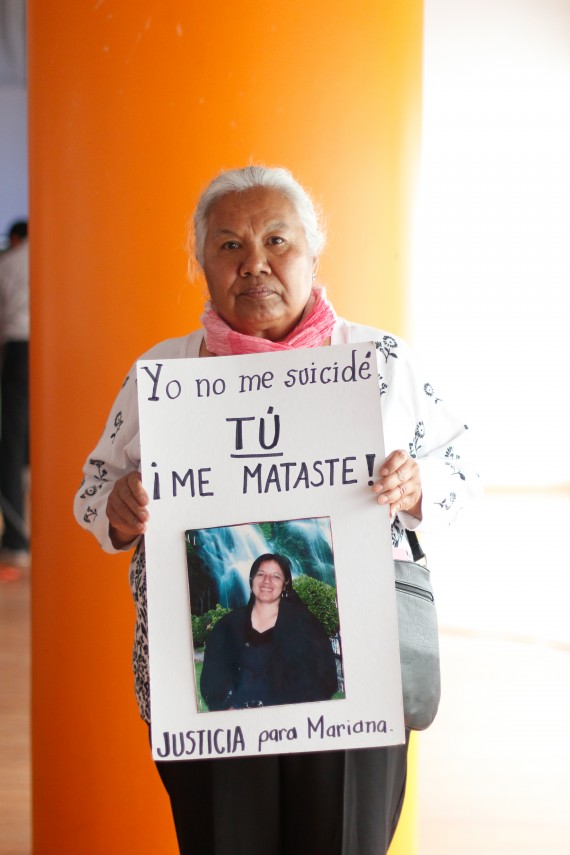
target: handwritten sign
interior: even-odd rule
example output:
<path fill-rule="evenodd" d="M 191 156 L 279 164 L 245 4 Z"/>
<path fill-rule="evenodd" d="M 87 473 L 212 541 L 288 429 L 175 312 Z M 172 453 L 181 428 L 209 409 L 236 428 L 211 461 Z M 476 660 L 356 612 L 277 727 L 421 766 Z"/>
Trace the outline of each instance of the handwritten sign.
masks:
<path fill-rule="evenodd" d="M 161 761 L 383 746 L 404 742 L 394 579 L 388 511 L 376 504 L 370 486 L 384 458 L 378 378 L 374 346 L 367 342 L 326 348 L 224 358 L 147 360 L 137 364 L 143 482 L 151 498 L 150 521 L 146 537 L 153 756 Z M 261 578 L 264 597 L 272 584 L 283 585 L 278 620 L 270 635 L 253 636 L 247 604 Z M 256 558 L 277 555 L 282 567 L 266 561 L 252 570 Z"/>

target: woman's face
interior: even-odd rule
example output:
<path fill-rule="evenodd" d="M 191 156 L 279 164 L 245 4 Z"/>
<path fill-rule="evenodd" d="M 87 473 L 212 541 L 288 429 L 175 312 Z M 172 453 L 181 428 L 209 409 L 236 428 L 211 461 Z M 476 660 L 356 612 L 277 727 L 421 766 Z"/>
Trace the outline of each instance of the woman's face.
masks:
<path fill-rule="evenodd" d="M 267 560 L 260 565 L 256 574 L 252 580 L 252 591 L 257 601 L 263 603 L 273 603 L 279 600 L 282 594 L 285 583 L 285 578 L 280 566 L 275 560 Z"/>
<path fill-rule="evenodd" d="M 227 194 L 215 203 L 209 215 L 204 250 L 204 271 L 211 299 L 219 315 L 234 329 L 245 334 L 277 341 L 285 337 L 298 322 L 309 299 L 316 262 L 311 255 L 300 220 L 291 202 L 278 191 L 265 188 L 254 188 L 245 192 Z"/>

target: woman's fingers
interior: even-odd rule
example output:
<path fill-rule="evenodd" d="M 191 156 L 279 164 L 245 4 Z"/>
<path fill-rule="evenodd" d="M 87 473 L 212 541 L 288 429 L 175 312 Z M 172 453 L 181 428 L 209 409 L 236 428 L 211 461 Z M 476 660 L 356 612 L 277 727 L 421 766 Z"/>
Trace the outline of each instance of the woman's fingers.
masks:
<path fill-rule="evenodd" d="M 140 472 L 131 472 L 119 479 L 114 485 L 108 499 L 106 512 L 110 525 L 115 532 L 119 532 L 122 537 L 118 538 L 124 543 L 134 539 L 138 535 L 144 533 L 149 514 L 145 507 L 148 503 L 148 495 L 142 485 Z"/>
<path fill-rule="evenodd" d="M 372 490 L 377 496 L 378 504 L 390 506 L 390 516 L 394 517 L 399 511 L 406 511 L 419 518 L 421 514 L 421 481 L 420 468 L 415 460 L 403 450 L 396 450 L 388 456 L 380 471 L 380 480 L 373 485 Z"/>

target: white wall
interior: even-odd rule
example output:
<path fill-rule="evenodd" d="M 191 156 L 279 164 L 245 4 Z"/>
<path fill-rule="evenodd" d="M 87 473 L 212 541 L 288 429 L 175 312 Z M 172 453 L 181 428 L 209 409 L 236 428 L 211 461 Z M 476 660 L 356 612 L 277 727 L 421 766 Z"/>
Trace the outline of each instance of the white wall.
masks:
<path fill-rule="evenodd" d="M 26 10 L 26 0 L 0 0 L 0 247 L 12 220 L 27 218 L 28 214 L 27 107 Z"/>
<path fill-rule="evenodd" d="M 411 295 L 412 343 L 433 366 L 480 436 L 481 456 L 486 483 L 496 485 L 546 485 L 570 483 L 570 457 L 568 453 L 570 334 L 570 2 L 560 0 L 425 0 L 423 181 L 417 210 L 415 263 Z"/>

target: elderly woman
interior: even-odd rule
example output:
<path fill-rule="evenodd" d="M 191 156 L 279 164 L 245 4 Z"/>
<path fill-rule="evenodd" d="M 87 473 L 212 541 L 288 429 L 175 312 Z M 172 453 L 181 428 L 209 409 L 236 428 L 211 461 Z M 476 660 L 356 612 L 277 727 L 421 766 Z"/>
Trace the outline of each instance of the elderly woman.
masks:
<path fill-rule="evenodd" d="M 324 236 L 310 197 L 285 169 L 252 166 L 219 174 L 204 191 L 195 212 L 195 253 L 204 273 L 210 297 L 202 318 L 202 328 L 184 337 L 159 343 L 141 358 L 196 358 L 322 346 L 372 340 L 376 342 L 385 444 L 389 452 L 371 489 L 371 500 L 390 508 L 394 552 L 398 557 L 409 554 L 406 530 L 449 524 L 477 487 L 477 477 L 468 462 L 466 424 L 453 416 L 431 380 L 416 363 L 404 342 L 384 331 L 349 322 L 337 317 L 322 288 L 314 285 Z M 159 772 L 169 794 L 181 853 L 189 855 L 379 855 L 387 851 L 399 817 L 406 780 L 406 745 L 375 749 L 158 763 Z M 135 548 L 131 566 L 131 582 L 138 611 L 134 659 L 137 697 L 143 719 L 150 722 L 144 535 L 149 516 L 148 496 L 141 484 L 139 431 L 134 368 L 130 371 L 114 405 L 99 444 L 87 459 L 75 506 L 77 519 L 110 552 Z"/>
<path fill-rule="evenodd" d="M 251 594 L 248 604 L 225 615 L 213 628 L 206 644 L 200 688 L 210 710 L 236 709 L 326 700 L 331 698 L 337 689 L 337 677 L 334 653 L 324 629 L 292 589 L 291 564 L 285 555 L 267 553 L 256 558 L 251 567 L 249 578 Z"/>

